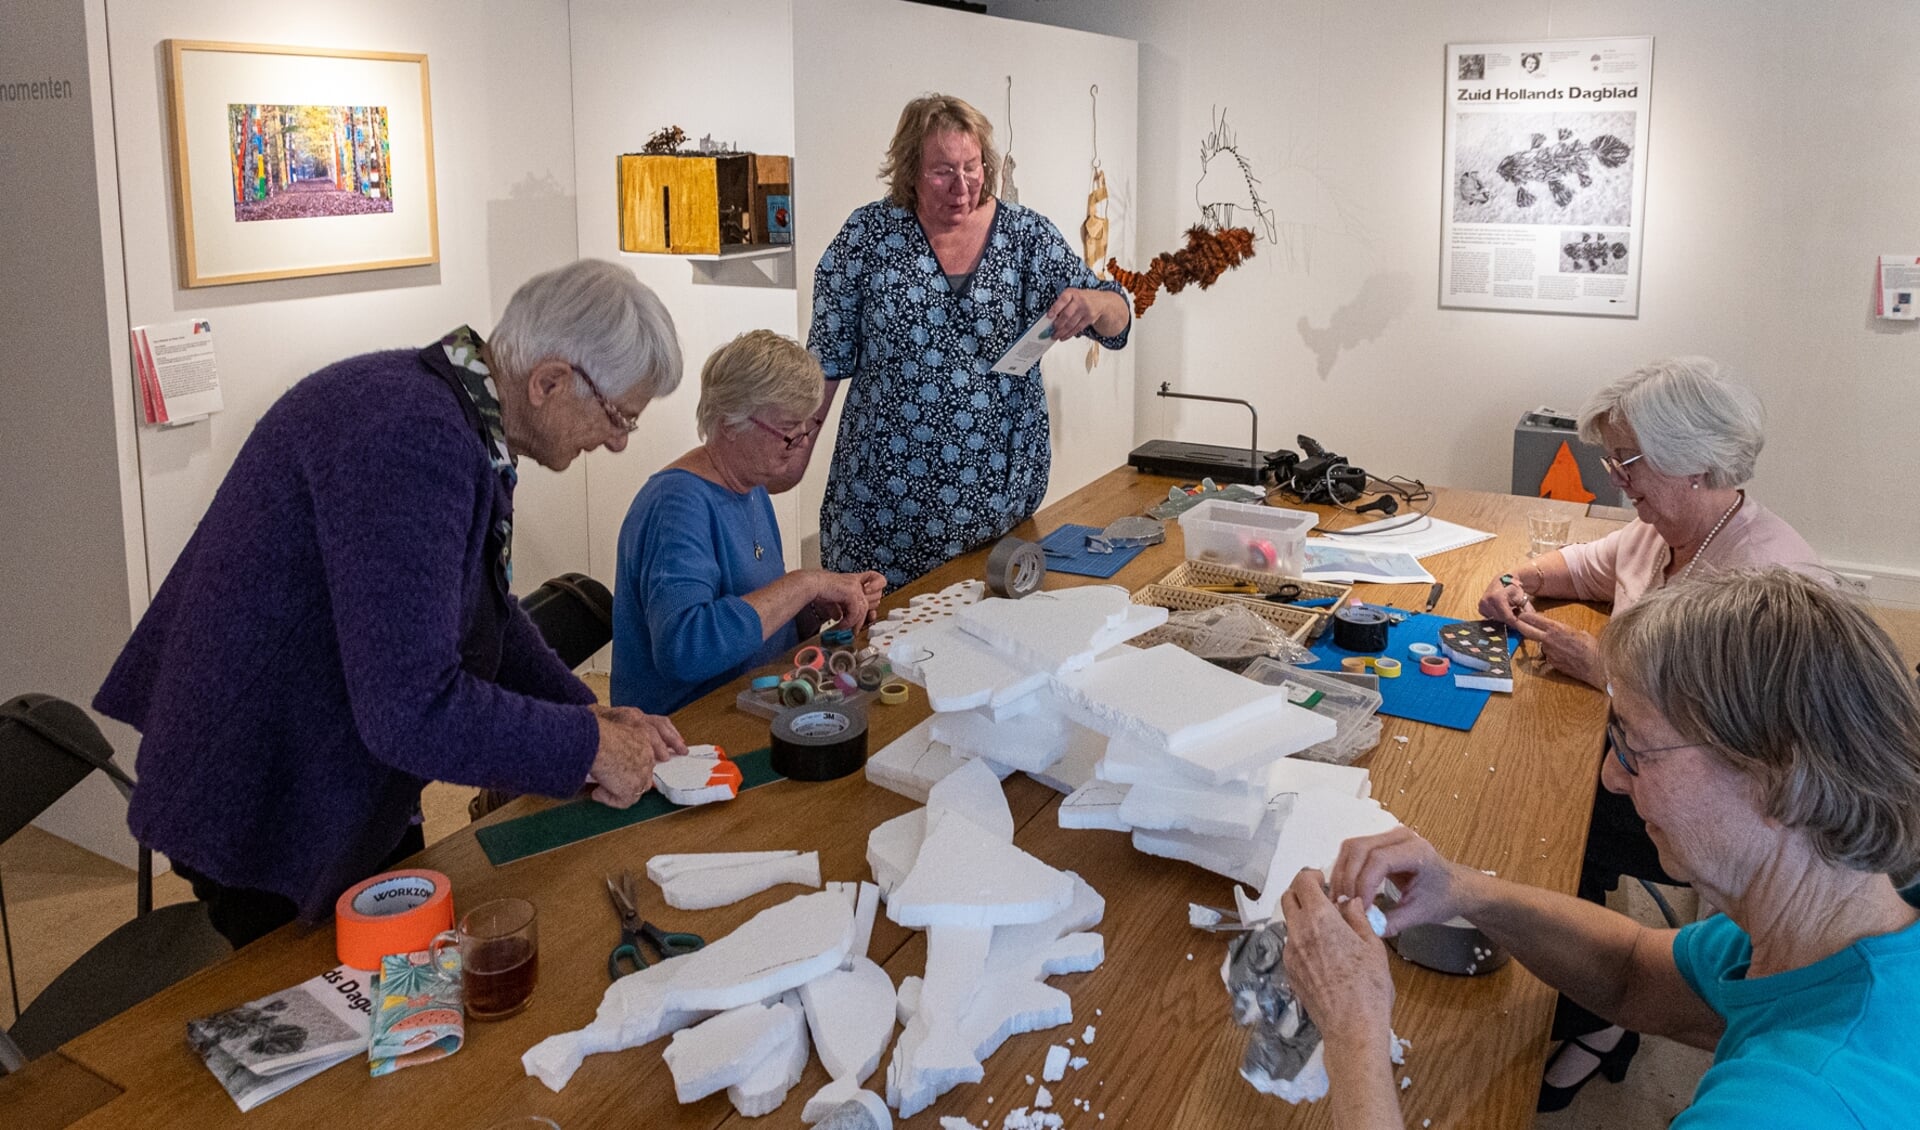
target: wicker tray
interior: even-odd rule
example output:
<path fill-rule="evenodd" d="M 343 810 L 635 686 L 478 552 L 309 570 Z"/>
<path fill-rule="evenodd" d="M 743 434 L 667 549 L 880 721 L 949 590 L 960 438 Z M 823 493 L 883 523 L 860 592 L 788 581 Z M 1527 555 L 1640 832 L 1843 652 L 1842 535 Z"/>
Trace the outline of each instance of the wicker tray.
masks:
<path fill-rule="evenodd" d="M 1145 586 L 1131 595 L 1135 604 L 1159 606 L 1174 611 L 1195 611 L 1227 604 L 1236 604 L 1247 609 L 1276 626 L 1291 639 L 1304 645 L 1324 618 L 1309 609 L 1302 609 L 1229 595 L 1182 588 L 1156 583 Z M 1129 641 L 1140 647 L 1149 647 L 1168 641 L 1166 628 L 1162 626 Z"/>
<path fill-rule="evenodd" d="M 1333 598 L 1333 603 L 1323 607 L 1302 609 L 1289 605 L 1277 605 L 1255 596 L 1218 593 L 1200 593 L 1206 596 L 1238 601 L 1259 609 L 1281 609 L 1314 617 L 1318 622 L 1312 625 L 1304 640 L 1316 639 L 1324 631 L 1326 618 L 1331 615 L 1332 607 L 1352 592 L 1352 585 L 1285 577 L 1213 563 L 1189 560 L 1183 562 L 1153 584 L 1162 587 L 1192 590 L 1189 585 L 1249 583 L 1264 593 L 1274 592 L 1286 583 L 1300 586 L 1302 599 Z"/>

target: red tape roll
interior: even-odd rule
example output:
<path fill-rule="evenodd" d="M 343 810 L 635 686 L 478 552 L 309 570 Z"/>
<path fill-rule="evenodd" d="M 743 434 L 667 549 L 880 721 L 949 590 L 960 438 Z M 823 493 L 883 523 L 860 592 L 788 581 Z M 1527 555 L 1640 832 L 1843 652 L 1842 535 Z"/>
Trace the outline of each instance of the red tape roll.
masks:
<path fill-rule="evenodd" d="M 454 918 L 450 879 L 440 872 L 422 868 L 382 873 L 349 888 L 336 901 L 336 950 L 340 963 L 369 972 L 380 968 L 382 956 L 424 951 L 438 933 L 451 928 Z"/>

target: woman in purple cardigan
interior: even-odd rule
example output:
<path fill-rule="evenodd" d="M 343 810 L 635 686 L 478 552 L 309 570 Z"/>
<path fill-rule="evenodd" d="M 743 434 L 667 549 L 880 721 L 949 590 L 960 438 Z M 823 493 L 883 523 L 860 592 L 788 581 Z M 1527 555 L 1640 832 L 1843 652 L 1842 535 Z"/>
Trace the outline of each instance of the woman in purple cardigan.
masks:
<path fill-rule="evenodd" d="M 140 842 L 168 856 L 208 906 L 214 925 L 238 947 L 294 919 L 324 920 L 343 889 L 423 846 L 414 814 L 428 780 L 568 797 L 591 778 L 596 799 L 624 808 L 650 787 L 654 763 L 685 751 L 671 722 L 631 709 L 603 709 L 541 639 L 510 593 L 513 488 L 521 455 L 557 472 L 594 447 L 622 451 L 646 403 L 678 385 L 682 362 L 672 320 L 655 295 L 623 268 L 590 259 L 533 278 L 514 294 L 489 343 L 464 326 L 425 348 L 372 353 L 336 363 L 300 381 L 262 417 L 94 701 L 97 709 L 142 731 L 129 825 Z"/>

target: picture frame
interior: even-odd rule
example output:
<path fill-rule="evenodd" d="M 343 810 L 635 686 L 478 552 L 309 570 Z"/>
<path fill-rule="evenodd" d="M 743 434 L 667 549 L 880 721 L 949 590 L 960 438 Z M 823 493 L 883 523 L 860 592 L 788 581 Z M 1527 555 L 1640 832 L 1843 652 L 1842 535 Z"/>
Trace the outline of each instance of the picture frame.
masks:
<path fill-rule="evenodd" d="M 428 59 L 425 54 L 167 39 L 169 109 L 182 286 L 191 288 L 435 264 L 439 259 Z"/>

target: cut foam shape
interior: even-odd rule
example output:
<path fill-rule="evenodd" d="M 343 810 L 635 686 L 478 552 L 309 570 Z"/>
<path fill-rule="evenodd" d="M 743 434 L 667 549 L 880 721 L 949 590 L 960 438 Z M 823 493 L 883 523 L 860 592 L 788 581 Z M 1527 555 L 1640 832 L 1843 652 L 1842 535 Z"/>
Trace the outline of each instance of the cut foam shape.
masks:
<path fill-rule="evenodd" d="M 935 714 L 932 718 L 932 731 L 935 741 L 944 742 L 957 756 L 988 759 L 1020 771 L 1034 772 L 1045 770 L 1067 753 L 1073 727 L 1057 709 L 1049 709 L 1043 702 L 1038 708 L 1001 722 L 993 722 L 982 711 L 974 710 Z"/>
<path fill-rule="evenodd" d="M 720 1012 L 773 997 L 843 965 L 852 942 L 853 912 L 844 896 L 827 891 L 799 896 L 767 909 L 704 948 L 622 977 L 606 990 L 593 1021 L 581 1029 L 548 1037 L 522 1056 L 523 1068 L 556 1092 L 563 1088 L 586 1055 L 637 1047 Z"/>
<path fill-rule="evenodd" d="M 869 782 L 900 794 L 923 805 L 933 785 L 966 762 L 967 758 L 956 753 L 945 743 L 934 739 L 932 735 L 934 720 L 941 715 L 932 715 L 867 760 L 865 770 Z M 988 766 L 1002 779 L 1013 770 L 989 761 Z"/>
<path fill-rule="evenodd" d="M 1119 817 L 1119 809 L 1131 786 L 1098 780 L 1086 782 L 1062 801 L 1057 811 L 1058 825 L 1063 828 L 1129 831 L 1132 827 Z"/>
<path fill-rule="evenodd" d="M 898 674 L 925 687 L 933 711 L 944 712 L 1010 704 L 1031 694 L 1047 683 L 1048 673 L 1026 668 L 951 623 L 934 624 L 891 639 L 887 656 Z"/>
<path fill-rule="evenodd" d="M 1010 950 L 992 959 L 988 968 L 991 974 L 1020 980 L 1033 981 L 1046 977 L 1093 971 L 1104 962 L 1104 940 L 1101 934 L 1076 931 L 1038 949 Z"/>
<path fill-rule="evenodd" d="M 740 1081 L 727 1087 L 728 1099 L 742 1117 L 755 1118 L 771 1113 L 783 1105 L 789 1093 L 804 1074 L 809 1057 L 808 1030 L 796 1005 L 790 1002 L 779 1006 L 784 1009 L 783 1024 L 785 1031 L 780 1043 Z"/>
<path fill-rule="evenodd" d="M 1265 878 L 1272 855 L 1274 839 L 1263 840 L 1258 830 L 1253 839 L 1246 841 L 1171 831 L 1134 830 L 1131 838 L 1134 849 L 1144 854 L 1179 860 L 1239 882 L 1257 885 Z"/>
<path fill-rule="evenodd" d="M 913 1070 L 943 1078 L 978 1081 L 981 1066 L 961 1028 L 984 974 L 994 931 L 985 927 L 935 925 L 928 930 L 928 955 L 921 987 L 919 1019 L 924 1022 L 925 1033 L 912 1062 Z"/>
<path fill-rule="evenodd" d="M 1012 1036 L 1072 1023 L 1071 1001 L 1066 993 L 1043 982 L 1017 976 L 989 974 L 982 982 L 962 1026 L 967 1039 L 973 1042 L 974 1057 L 983 1062 L 990 1057 Z M 903 980 L 899 1001 L 901 1024 L 911 1024 L 918 1009 L 920 990 L 919 979 L 910 977 Z"/>
<path fill-rule="evenodd" d="M 725 1011 L 696 1025 L 677 1031 L 662 1054 L 674 1079 L 677 1101 L 686 1105 L 742 1081 L 787 1040 L 794 1011 L 781 1002 L 768 1006 L 756 1002 Z"/>
<path fill-rule="evenodd" d="M 938 813 L 957 812 L 977 826 L 1011 844 L 1014 833 L 1014 821 L 999 778 L 983 764 L 972 762 L 954 771 L 932 787 L 926 806 L 929 822 L 934 821 Z"/>
<path fill-rule="evenodd" d="M 995 929 L 988 955 L 988 969 L 1002 972 L 1014 961 L 1033 951 L 1043 951 L 1060 939 L 1072 934 L 1090 929 L 1103 920 L 1105 907 L 1104 898 L 1076 872 L 1064 872 L 1072 884 L 1073 893 L 1068 905 L 1052 916 L 1037 923 L 1002 926 Z"/>
<path fill-rule="evenodd" d="M 1027 772 L 1032 779 L 1063 794 L 1071 794 L 1096 777 L 1097 766 L 1105 755 L 1108 743 L 1107 737 L 1099 732 L 1068 721 L 1069 738 L 1066 752 L 1050 766 L 1041 770 Z"/>
<path fill-rule="evenodd" d="M 858 959 L 866 958 L 870 950 L 871 937 L 879 903 L 880 893 L 877 884 L 862 882 L 858 886 L 855 902 L 854 927 L 849 957 L 848 968 Z"/>
<path fill-rule="evenodd" d="M 884 898 L 892 892 L 915 866 L 926 832 L 927 809 L 917 808 L 876 826 L 869 834 L 866 857 L 875 883 Z"/>
<path fill-rule="evenodd" d="M 1009 925 L 1042 921 L 1071 903 L 1074 888 L 1069 877 L 972 822 L 959 813 L 950 811 L 929 816 L 929 829 L 912 869 L 887 898 L 887 916 L 902 926 L 925 927 L 934 925 L 977 926 Z"/>
<path fill-rule="evenodd" d="M 1111 736 L 1125 736 L 1160 752 L 1177 753 L 1194 750 L 1241 726 L 1275 719 L 1288 709 L 1285 692 L 1230 673 L 1172 644 L 1163 644 L 1151 648 L 1130 650 L 1055 680 L 1060 694 L 1088 715 L 1087 724 Z M 1321 719 L 1325 733 L 1315 741 L 1333 737 L 1332 721 Z"/>
<path fill-rule="evenodd" d="M 1087 667 L 1101 652 L 1164 624 L 1168 612 L 1162 607 L 1133 604 L 1127 591 L 1116 586 L 1089 585 L 1032 594 L 1020 600 L 989 598 L 960 611 L 954 619 L 960 628 L 1026 668 L 1059 674 Z"/>
<path fill-rule="evenodd" d="M 1373 800 L 1357 798 L 1341 791 L 1321 789 L 1296 794 L 1289 812 L 1281 819 L 1276 847 L 1259 898 L 1251 899 L 1236 885 L 1235 898 L 1242 922 L 1268 921 L 1275 915 L 1280 896 L 1302 869 L 1312 868 L 1329 871 L 1341 845 L 1346 839 L 1383 833 L 1399 825 L 1399 820 Z"/>
<path fill-rule="evenodd" d="M 743 774 L 720 747 L 711 745 L 688 746 L 687 754 L 655 764 L 654 785 L 671 803 L 683 806 L 696 806 L 734 799 L 743 781 Z"/>
<path fill-rule="evenodd" d="M 646 871 L 648 879 L 658 885 L 679 875 L 698 870 L 716 868 L 727 868 L 790 859 L 800 854 L 796 849 L 781 851 L 688 853 L 655 855 L 649 859 Z"/>
<path fill-rule="evenodd" d="M 665 901 L 675 909 L 696 910 L 727 905 L 782 884 L 795 884 L 817 888 L 821 886 L 818 852 L 809 852 L 785 858 L 720 867 L 695 868 L 677 873 L 660 884 Z"/>
<path fill-rule="evenodd" d="M 1116 813 L 1118 820 L 1135 829 L 1182 831 L 1231 839 L 1250 840 L 1266 813 L 1265 797 L 1247 795 L 1233 786 L 1222 789 L 1191 787 L 1181 781 L 1166 781 L 1156 784 L 1141 783 L 1130 786 Z"/>
<path fill-rule="evenodd" d="M 851 1079 L 856 1087 L 874 1073 L 893 1034 L 896 1006 L 895 988 L 885 971 L 864 956 L 855 958 L 851 969 L 832 971 L 800 987 L 799 993 L 816 1053 L 832 1079 Z"/>
<path fill-rule="evenodd" d="M 1363 799 L 1371 795 L 1370 775 L 1368 769 L 1288 757 L 1275 762 L 1270 768 L 1267 779 L 1267 795 L 1269 799 L 1285 793 L 1299 793 L 1322 789 L 1345 793 Z"/>

